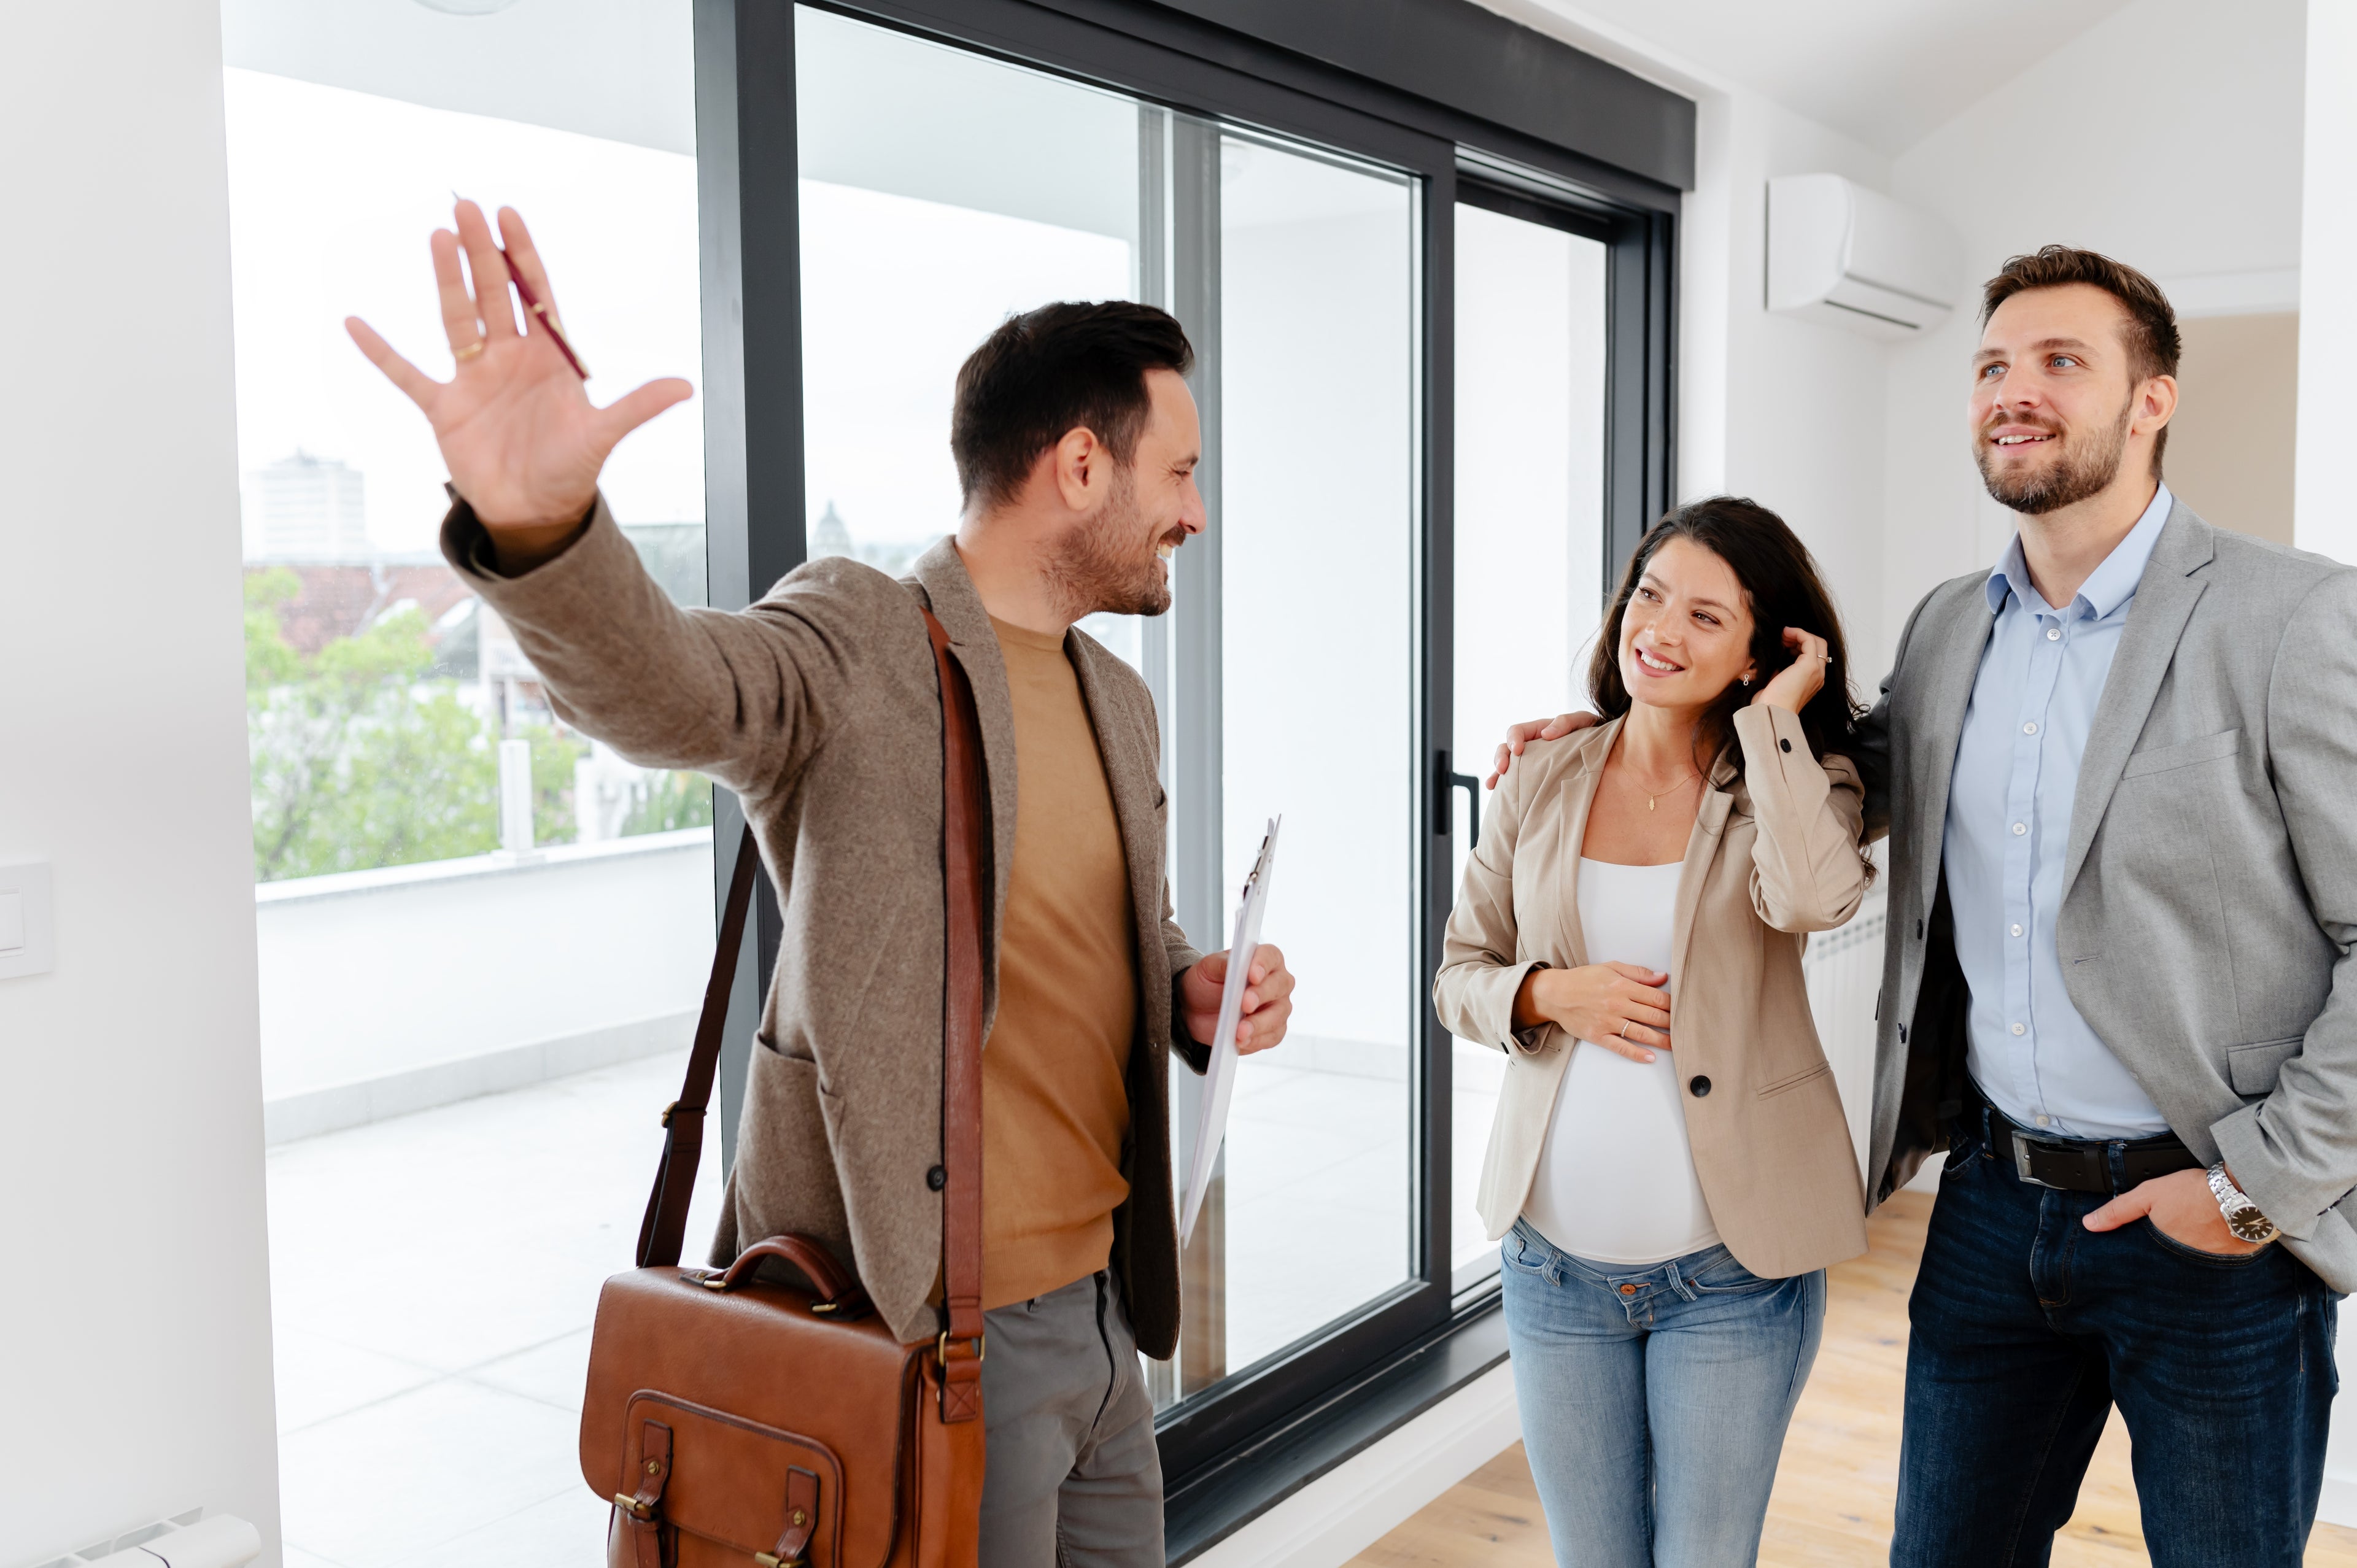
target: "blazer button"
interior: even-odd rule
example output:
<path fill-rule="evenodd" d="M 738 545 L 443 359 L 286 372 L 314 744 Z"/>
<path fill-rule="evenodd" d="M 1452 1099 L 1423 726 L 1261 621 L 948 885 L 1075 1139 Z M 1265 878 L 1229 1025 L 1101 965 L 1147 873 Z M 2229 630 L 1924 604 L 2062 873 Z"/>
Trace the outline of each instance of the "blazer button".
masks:
<path fill-rule="evenodd" d="M 1706 1076 L 1698 1075 L 1690 1079 L 1689 1090 L 1695 1097 L 1706 1097 L 1711 1091 L 1712 1086 L 1711 1081 Z"/>
<path fill-rule="evenodd" d="M 1792 749 L 1791 741 L 1787 739 L 1780 739 L 1780 746 L 1782 752 L 1789 754 Z"/>
<path fill-rule="evenodd" d="M 926 1174 L 926 1184 L 931 1191 L 939 1192 L 944 1189 L 946 1185 L 946 1172 L 943 1166 L 937 1165 L 931 1167 Z"/>

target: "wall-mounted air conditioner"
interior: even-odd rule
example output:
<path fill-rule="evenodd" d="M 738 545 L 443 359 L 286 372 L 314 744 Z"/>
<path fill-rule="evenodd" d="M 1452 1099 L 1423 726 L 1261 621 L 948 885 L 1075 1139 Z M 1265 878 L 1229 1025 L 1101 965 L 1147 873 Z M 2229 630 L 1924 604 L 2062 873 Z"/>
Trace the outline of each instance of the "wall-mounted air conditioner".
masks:
<path fill-rule="evenodd" d="M 1846 328 L 1889 341 L 1913 338 L 1937 326 L 1955 305 L 1963 286 L 1961 244 L 1938 220 L 1835 174 L 1814 174 L 1773 177 L 1768 187 L 1767 308 Z"/>

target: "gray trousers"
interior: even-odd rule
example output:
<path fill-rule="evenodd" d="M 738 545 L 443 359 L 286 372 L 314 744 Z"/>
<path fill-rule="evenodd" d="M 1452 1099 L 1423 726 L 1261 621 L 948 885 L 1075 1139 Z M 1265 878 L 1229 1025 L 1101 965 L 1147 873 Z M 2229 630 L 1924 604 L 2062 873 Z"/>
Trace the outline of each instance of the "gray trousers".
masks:
<path fill-rule="evenodd" d="M 1102 1271 L 1047 1294 L 986 1312 L 983 1386 L 987 1458 L 981 1512 L 980 1568 L 1164 1568 L 1162 1480 L 1150 1399 L 1142 1379 L 1135 1339 L 1114 1280 Z"/>

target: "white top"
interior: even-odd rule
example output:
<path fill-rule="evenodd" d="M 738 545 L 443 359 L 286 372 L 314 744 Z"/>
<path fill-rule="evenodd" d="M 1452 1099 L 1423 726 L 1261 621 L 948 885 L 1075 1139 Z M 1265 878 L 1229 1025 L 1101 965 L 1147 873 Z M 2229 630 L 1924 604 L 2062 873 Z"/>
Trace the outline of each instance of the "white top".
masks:
<path fill-rule="evenodd" d="M 1585 1260 L 1622 1266 L 1651 1266 L 1716 1245 L 1720 1241 L 1695 1171 L 1684 1119 L 1675 1051 L 1655 1048 L 1652 1063 L 1641 1063 L 1585 1041 L 1576 1044 L 1560 1084 L 1523 1216 L 1555 1247 Z M 1589 963 L 1620 961 L 1670 973 L 1674 908 L 1683 865 L 1625 866 L 1583 858 L 1578 865 L 1578 912 Z"/>

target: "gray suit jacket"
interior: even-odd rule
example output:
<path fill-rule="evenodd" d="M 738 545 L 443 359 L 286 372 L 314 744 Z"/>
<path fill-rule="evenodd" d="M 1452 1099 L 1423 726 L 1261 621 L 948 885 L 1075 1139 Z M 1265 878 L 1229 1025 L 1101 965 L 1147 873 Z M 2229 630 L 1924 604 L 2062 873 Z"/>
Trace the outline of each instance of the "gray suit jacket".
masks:
<path fill-rule="evenodd" d="M 2357 570 L 2210 526 L 2178 500 L 2143 575 L 2090 732 L 2073 806 L 2057 936 L 2071 1000 L 2201 1159 L 2223 1159 L 2293 1251 L 2337 1291 L 2357 1286 Z M 1868 822 L 1888 821 L 1893 847 L 1868 1188 L 1879 1203 L 1939 1147 L 1963 1090 L 1965 991 L 1949 933 L 1942 849 L 1953 762 L 1992 618 L 1979 572 L 1940 585 L 1917 607 L 1856 751 L 1869 781 Z"/>
<path fill-rule="evenodd" d="M 462 502 L 445 520 L 442 544 L 454 567 L 507 620 L 565 719 L 640 764 L 703 771 L 739 795 L 783 907 L 783 934 L 751 1059 L 737 1149 L 712 1261 L 725 1265 L 745 1246 L 784 1230 L 812 1234 L 854 1265 L 884 1319 L 903 1342 L 932 1337 L 943 1203 L 927 1174 L 940 1161 L 944 918 L 941 844 L 942 729 L 937 671 L 920 607 L 932 607 L 974 690 L 991 806 L 989 847 L 996 896 L 985 938 L 985 1032 L 997 1004 L 998 936 L 1006 897 L 1017 811 L 1014 721 L 1005 665 L 991 621 L 952 542 L 936 543 L 900 582 L 845 558 L 804 564 L 742 613 L 677 608 L 648 575 L 600 499 L 586 532 L 559 556 L 515 578 L 490 567 L 483 528 Z M 1167 1359 L 1177 1342 L 1180 1289 L 1168 1144 L 1168 1061 L 1174 1049 L 1200 1072 L 1209 1054 L 1179 1027 L 1179 979 L 1198 956 L 1168 913 L 1158 726 L 1149 690 L 1128 665 L 1075 628 L 1066 639 L 1094 729 L 1129 867 L 1141 998 L 1129 1069 L 1128 1200 L 1115 1215 L 1114 1253 L 1141 1349 Z"/>

